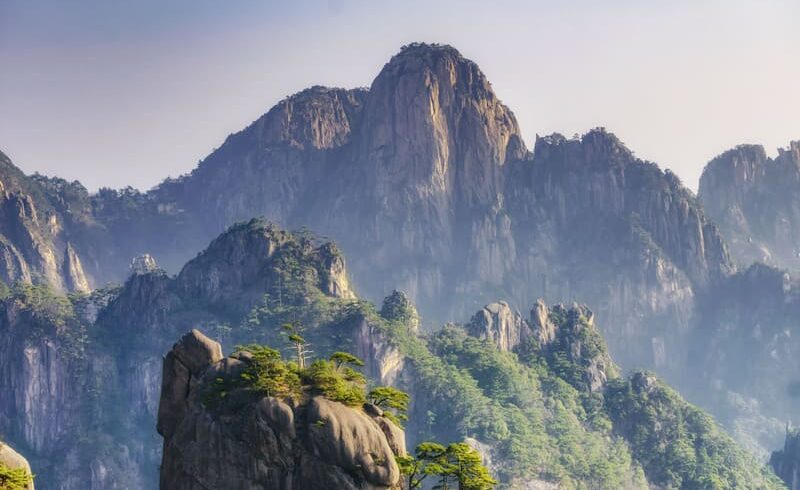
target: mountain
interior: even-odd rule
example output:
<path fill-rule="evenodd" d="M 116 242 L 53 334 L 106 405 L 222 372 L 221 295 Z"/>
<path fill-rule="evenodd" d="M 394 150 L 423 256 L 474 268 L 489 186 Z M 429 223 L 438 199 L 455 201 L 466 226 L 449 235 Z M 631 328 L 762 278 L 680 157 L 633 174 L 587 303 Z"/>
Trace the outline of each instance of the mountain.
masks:
<path fill-rule="evenodd" d="M 165 182 L 144 195 L 131 190 L 88 193 L 81 186 L 52 179 L 19 177 L 63 225 L 63 235 L 84 267 L 90 287 L 124 279 L 131 258 L 147 252 L 168 270 L 173 272 L 229 224 L 261 215 L 288 228 L 307 227 L 336 240 L 347 254 L 361 258 L 351 272 L 357 289 L 376 301 L 396 288 L 405 290 L 427 318 L 436 323 L 463 316 L 500 296 L 522 306 L 537 296 L 551 301 L 578 300 L 593 304 L 609 329 L 605 334 L 613 351 L 625 366 L 678 368 L 684 344 L 678 333 L 688 329 L 695 296 L 735 270 L 721 238 L 694 198 L 673 175 L 637 158 L 612 134 L 598 128 L 575 140 L 556 135 L 538 138 L 531 154 L 525 147 L 514 114 L 501 103 L 479 67 L 450 46 L 414 44 L 405 47 L 386 64 L 367 91 L 312 87 L 282 101 L 243 131 L 231 136 L 187 176 Z M 50 246 L 56 257 L 64 255 L 62 243 Z M 58 287 L 58 279 L 43 281 Z M 9 281 L 27 277 L 9 275 Z"/>
<path fill-rule="evenodd" d="M 291 468 L 313 446 L 337 462 L 322 473 L 334 474 L 351 463 L 328 452 L 331 434 L 298 438 L 284 431 L 287 407 L 275 403 L 265 416 L 280 441 L 253 446 L 236 441 L 250 433 L 257 402 L 224 385 L 246 361 L 241 353 L 225 358 L 218 343 L 193 331 L 172 347 L 173 340 L 191 328 L 201 329 L 231 345 L 287 346 L 281 324 L 298 320 L 317 358 L 343 349 L 366 361 L 363 370 L 369 380 L 409 391 L 412 401 L 405 433 L 411 446 L 423 440 L 468 441 L 480 448 L 494 475 L 510 487 L 636 488 L 717 482 L 724 488 L 781 488 L 777 481 L 705 414 L 687 403 L 650 373 L 621 377 L 587 308 L 535 304 L 527 319 L 503 303 L 488 304 L 462 326 L 450 324 L 429 337 L 420 334 L 417 310 L 403 293 L 389 294 L 380 311 L 351 292 L 342 255 L 332 244 L 319 242 L 307 233 L 291 234 L 260 220 L 234 225 L 173 276 L 152 268 L 137 271 L 120 287 L 64 297 L 43 286 L 19 285 L 6 293 L 0 318 L 0 389 L 11 396 L 0 398 L 0 431 L 30 456 L 41 489 L 155 489 L 160 459 L 168 488 L 193 488 L 195 477 L 207 482 L 212 468 L 221 468 L 217 478 L 234 478 L 235 468 L 261 464 Z M 319 403 L 288 407 L 302 428 L 309 411 L 329 410 L 374 443 L 374 424 L 361 414 Z M 659 459 L 652 455 L 668 447 L 682 448 Z M 155 426 L 165 438 L 163 457 Z M 211 395 L 223 404 L 208 405 Z"/>
<path fill-rule="evenodd" d="M 796 430 L 789 430 L 787 427 L 786 441 L 783 450 L 775 451 L 772 455 L 770 462 L 774 470 L 783 480 L 787 485 L 790 490 L 797 490 L 800 486 L 800 433 Z"/>
<path fill-rule="evenodd" d="M 800 141 L 793 141 L 784 149 L 779 149 L 777 157 L 769 158 L 761 145 L 741 145 L 718 156 L 706 166 L 700 179 L 699 198 L 710 217 L 718 224 L 731 247 L 734 257 L 746 266 L 757 261 L 797 271 L 800 264 L 800 152 Z"/>
<path fill-rule="evenodd" d="M 738 438 L 763 455 L 780 444 L 782 423 L 797 411 L 793 334 L 794 293 L 772 287 L 780 273 L 746 269 L 748 260 L 721 211 L 737 208 L 724 199 L 742 197 L 742 215 L 753 216 L 751 228 L 764 221 L 754 210 L 776 180 L 790 194 L 790 171 L 797 159 L 796 147 L 781 153 L 771 164 L 725 164 L 745 157 L 722 158 L 706 170 L 698 199 L 673 174 L 635 156 L 615 135 L 600 127 L 570 139 L 558 134 L 538 137 L 529 152 L 512 111 L 502 104 L 479 67 L 452 47 L 417 43 L 406 46 L 388 61 L 367 90 L 311 87 L 283 100 L 243 130 L 230 136 L 188 175 L 165 181 L 145 194 L 131 189 L 90 193 L 78 183 L 37 175 L 25 176 L 4 157 L 0 169 L 6 203 L 0 221 L 4 282 L 46 285 L 55 292 L 97 290 L 63 311 L 75 313 L 61 323 L 75 322 L 90 332 L 98 311 L 100 325 L 131 325 L 113 334 L 135 345 L 151 343 L 146 360 L 128 360 L 122 369 L 147 371 L 147 387 L 158 384 L 158 358 L 181 331 L 170 314 L 204 311 L 200 318 L 217 318 L 213 331 L 223 332 L 239 323 L 265 289 L 283 291 L 284 277 L 270 279 L 228 275 L 252 252 L 247 243 L 211 276 L 194 260 L 183 273 L 180 269 L 230 224 L 262 215 L 286 229 L 309 229 L 335 240 L 344 253 L 357 259 L 350 266 L 351 282 L 335 271 L 338 248 L 316 251 L 321 264 L 314 275 L 332 281 L 313 298 L 356 295 L 377 302 L 399 288 L 418 309 L 417 324 L 428 333 L 447 321 L 466 318 L 498 298 L 506 298 L 511 309 L 527 307 L 533 300 L 591 304 L 611 354 L 624 369 L 652 368 L 696 403 L 716 414 Z M 9 326 L 21 315 L 12 305 L 32 306 L 52 293 L 37 287 L 14 287 Z M 785 168 L 743 175 L 776 175 L 753 180 L 755 193 L 729 186 L 739 168 Z M 27 327 L 8 327 L 15 337 L 1 341 L 11 345 L 28 337 Z M 43 426 L 68 423 L 73 407 L 64 403 L 65 411 Z M 41 344 L 42 358 L 54 363 L 56 347 Z M 151 388 L 144 402 L 151 412 L 157 395 Z M 153 256 L 167 273 L 151 274 Z M 127 280 L 132 259 L 138 274 Z M 141 306 L 144 296 L 160 307 Z M 137 453 L 130 460 L 154 459 Z M 505 347 L 517 340 L 508 332 Z M 395 356 L 385 345 L 379 352 Z M 125 287 L 103 285 L 126 281 Z M 157 329 L 167 321 L 168 333 Z"/>
<path fill-rule="evenodd" d="M 220 345 L 194 329 L 182 337 L 165 358 L 157 428 L 165 438 L 160 488 L 180 489 L 235 488 L 260 488 L 280 490 L 319 488 L 400 490 L 400 471 L 394 457 L 405 456 L 405 438 L 402 430 L 384 415 L 382 410 L 374 405 L 351 406 L 307 386 L 307 393 L 290 395 L 285 398 L 266 395 L 243 380 L 255 381 L 260 376 L 274 376 L 281 362 L 257 356 L 265 352 L 243 350 L 223 359 Z"/>
<path fill-rule="evenodd" d="M 26 450 L 44 488 L 52 488 L 57 481 L 62 489 L 155 488 L 157 480 L 158 437 L 151 429 L 158 406 L 162 354 L 175 336 L 198 323 L 223 333 L 232 325 L 246 324 L 247 315 L 262 302 L 265 293 L 276 291 L 277 309 L 284 302 L 315 301 L 330 297 L 351 297 L 340 253 L 330 243 L 312 247 L 307 238 L 298 237 L 256 222 L 233 227 L 173 278 L 158 269 L 132 274 L 124 285 L 98 290 L 90 294 L 63 296 L 45 286 L 20 284 L 6 292 L 0 310 L 0 386 L 7 395 L 0 398 L 0 432 Z"/>

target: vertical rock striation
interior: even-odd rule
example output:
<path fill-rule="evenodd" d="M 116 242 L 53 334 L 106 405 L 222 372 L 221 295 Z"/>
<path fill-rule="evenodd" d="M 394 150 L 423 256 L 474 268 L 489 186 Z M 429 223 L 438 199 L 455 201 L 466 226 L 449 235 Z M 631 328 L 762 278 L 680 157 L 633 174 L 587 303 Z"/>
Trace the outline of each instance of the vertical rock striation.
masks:
<path fill-rule="evenodd" d="M 786 440 L 783 450 L 777 451 L 773 453 L 770 459 L 770 464 L 776 473 L 786 484 L 790 490 L 796 490 L 800 489 L 800 431 L 787 429 Z"/>
<path fill-rule="evenodd" d="M 222 359 L 220 345 L 195 330 L 182 337 L 165 358 L 158 426 L 159 433 L 165 438 L 161 471 L 161 489 L 177 490 L 247 489 L 280 490 L 321 488 L 385 490 L 400 488 L 400 473 L 394 458 L 405 453 L 404 433 L 379 414 L 372 414 L 315 395 L 307 400 L 278 399 L 244 388 L 232 388 L 223 401 L 212 407 L 209 401 L 219 383 L 233 385 L 251 358 L 243 354 Z"/>
<path fill-rule="evenodd" d="M 708 213 L 720 226 L 737 260 L 745 266 L 757 261 L 795 270 L 800 266 L 800 162 L 800 141 L 794 141 L 786 149 L 779 149 L 777 157 L 769 158 L 761 145 L 741 145 L 718 156 L 706 166 L 700 180 L 699 197 Z"/>

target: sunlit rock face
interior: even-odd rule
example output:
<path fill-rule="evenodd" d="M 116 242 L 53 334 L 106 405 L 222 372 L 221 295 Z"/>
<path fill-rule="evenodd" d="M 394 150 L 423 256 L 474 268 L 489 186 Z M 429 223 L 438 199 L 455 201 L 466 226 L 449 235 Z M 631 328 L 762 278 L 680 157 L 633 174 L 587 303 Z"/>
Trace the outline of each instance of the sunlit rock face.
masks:
<path fill-rule="evenodd" d="M 182 337 L 165 358 L 158 422 L 158 430 L 164 437 L 164 450 L 160 473 L 160 488 L 174 490 L 198 490 L 212 488 L 283 490 L 321 488 L 387 490 L 400 488 L 400 473 L 394 457 L 406 454 L 404 432 L 381 416 L 379 409 L 369 411 L 346 406 L 318 395 L 301 401 L 279 399 L 242 388 L 228 392 L 225 400 L 212 407 L 207 400 L 217 385 L 237 379 L 252 359 L 244 354 L 223 358 L 220 345 L 194 329 Z"/>
<path fill-rule="evenodd" d="M 61 288 L 79 290 L 127 277 L 131 258 L 151 253 L 166 271 L 174 273 L 212 238 L 234 222 L 262 215 L 290 229 L 306 227 L 335 240 L 347 255 L 358 258 L 351 268 L 353 285 L 337 275 L 335 262 L 330 264 L 330 292 L 345 296 L 355 290 L 376 301 L 396 289 L 403 290 L 432 324 L 465 317 L 482 305 L 503 297 L 516 309 L 538 296 L 552 302 L 575 300 L 591 304 L 603 323 L 610 348 L 624 365 L 676 368 L 696 296 L 733 270 L 725 245 L 694 199 L 675 176 L 635 157 L 615 135 L 601 129 L 570 139 L 557 134 L 537 138 L 532 153 L 527 151 L 513 112 L 503 104 L 480 68 L 449 45 L 409 44 L 387 62 L 369 88 L 352 90 L 314 86 L 284 99 L 242 131 L 230 136 L 189 175 L 166 181 L 148 193 L 125 190 L 90 194 L 78 184 L 53 179 L 25 177 L 6 160 L 4 184 L 8 229 L 21 229 L 13 223 L 39 223 L 0 242 L 0 261 L 8 278 L 50 282 Z M 29 236 L 45 239 L 47 246 L 28 246 Z"/>
<path fill-rule="evenodd" d="M 481 335 L 512 351 L 527 339 L 546 344 L 557 338 L 548 308 L 536 305 L 530 319 L 519 320 L 517 311 L 540 297 L 549 302 L 590 304 L 612 352 L 623 367 L 652 367 L 683 389 L 696 381 L 697 360 L 686 355 L 708 345 L 709 378 L 735 393 L 751 390 L 790 408 L 785 374 L 755 386 L 751 376 L 724 375 L 742 352 L 730 342 L 730 331 L 765 332 L 754 347 L 770 373 L 789 372 L 792 326 L 780 321 L 763 326 L 752 312 L 768 310 L 769 298 L 754 294 L 759 281 L 746 282 L 739 297 L 724 298 L 721 292 L 738 281 L 727 247 L 709 214 L 727 231 L 745 222 L 762 257 L 792 256 L 794 199 L 791 195 L 799 149 L 795 144 L 771 161 L 756 149 L 741 149 L 709 166 L 701 183 L 700 202 L 671 173 L 638 158 L 615 135 L 601 128 L 570 139 L 558 134 L 538 137 L 528 152 L 513 114 L 501 101 L 478 66 L 450 46 L 415 44 L 405 47 L 384 66 L 368 89 L 313 87 L 286 98 L 240 132 L 230 136 L 188 175 L 166 181 L 148 193 L 127 189 L 91 194 L 78 183 L 23 174 L 3 155 L 0 160 L 0 280 L 49 284 L 58 291 L 83 291 L 115 280 L 126 284 L 113 292 L 110 307 L 85 306 L 113 340 L 136 345 L 117 365 L 111 352 L 94 353 L 90 362 L 73 368 L 94 373 L 101 388 L 132 372 L 136 378 L 126 385 L 138 417 L 154 417 L 158 360 L 176 333 L 178 310 L 187 314 L 181 321 L 207 322 L 223 333 L 231 321 L 216 314 L 247 314 L 268 292 L 282 291 L 282 280 L 268 274 L 283 240 L 279 234 L 232 233 L 181 271 L 182 267 L 230 224 L 262 215 L 289 229 L 307 228 L 332 239 L 353 261 L 348 279 L 337 246 L 310 244 L 311 279 L 325 296 L 379 300 L 397 288 L 419 308 L 413 328 L 424 329 L 469 316 L 503 297 L 509 302 L 480 314 Z M 51 415 L 49 402 L 33 408 L 35 395 L 45 389 L 24 370 L 52 375 L 54 393 L 71 390 L 60 348 L 47 347 L 56 340 L 46 336 L 28 345 L 5 339 L 8 356 L 0 357 L 0 370 L 32 408 L 12 408 L 38 420 Z M 401 379 L 407 370 L 402 358 L 366 324 L 357 327 L 356 345 L 377 379 Z M 116 449 L 122 470 L 91 462 L 99 486 L 105 477 L 158 459 L 138 442 Z M 33 442 L 58 433 L 60 413 L 51 422 L 17 428 Z M 737 257 L 748 257 L 749 237 L 726 231 Z M 218 309 L 195 313 L 193 300 L 207 302 Z M 0 328 L 27 332 L 27 323 L 10 321 Z M 771 200 L 774 193 L 778 213 L 756 203 Z M 756 237 L 754 223 L 766 223 L 765 238 Z M 603 384 L 597 372 L 586 379 L 592 386 Z M 759 303 L 758 309 L 747 309 L 745 298 Z M 157 257 L 161 269 L 145 257 Z"/>

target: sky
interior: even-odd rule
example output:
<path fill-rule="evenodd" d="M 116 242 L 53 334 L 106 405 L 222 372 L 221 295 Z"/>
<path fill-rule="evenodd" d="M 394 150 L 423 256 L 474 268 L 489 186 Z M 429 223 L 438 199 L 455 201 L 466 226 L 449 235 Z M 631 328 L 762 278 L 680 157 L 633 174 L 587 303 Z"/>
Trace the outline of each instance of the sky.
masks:
<path fill-rule="evenodd" d="M 800 2 L 796 0 L 581 0 L 517 1 L 329 0 L 278 2 L 247 0 L 0 0 L 0 148 L 23 170 L 79 180 L 88 188 L 133 186 L 143 190 L 189 171 L 230 134 L 244 127 L 286 96 L 316 84 L 346 87 L 369 86 L 381 68 L 402 45 L 415 41 L 450 43 L 483 69 L 501 100 L 515 112 L 529 148 L 538 135 L 560 132 L 568 136 L 602 125 L 616 134 L 639 156 L 676 172 L 687 186 L 695 190 L 703 165 L 720 152 L 742 143 L 762 143 L 770 154 L 800 138 Z"/>

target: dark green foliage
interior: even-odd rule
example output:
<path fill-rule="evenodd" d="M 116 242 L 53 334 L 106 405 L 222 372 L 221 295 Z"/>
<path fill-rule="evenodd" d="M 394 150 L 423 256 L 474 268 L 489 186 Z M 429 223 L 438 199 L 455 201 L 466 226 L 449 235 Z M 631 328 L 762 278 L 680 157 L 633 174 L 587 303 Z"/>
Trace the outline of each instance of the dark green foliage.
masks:
<path fill-rule="evenodd" d="M 301 383 L 297 368 L 283 361 L 279 351 L 266 346 L 250 345 L 239 349 L 252 353 L 252 359 L 241 375 L 242 380 L 253 389 L 260 391 L 269 396 L 283 398 L 297 396 L 301 393 Z"/>
<path fill-rule="evenodd" d="M 362 374 L 347 365 L 341 365 L 334 361 L 317 359 L 302 374 L 305 382 L 327 398 L 353 407 L 363 405 L 366 399 L 365 394 L 366 381 Z"/>
<path fill-rule="evenodd" d="M 417 310 L 404 293 L 398 291 L 394 291 L 384 299 L 380 313 L 383 318 L 389 321 L 394 321 L 415 326 L 419 323 L 419 318 Z"/>
<path fill-rule="evenodd" d="M 347 365 L 358 366 L 360 367 L 364 365 L 363 361 L 358 358 L 352 354 L 340 351 L 338 351 L 333 353 L 330 357 L 330 361 L 334 363 L 337 369 L 341 369 L 347 366 Z"/>
<path fill-rule="evenodd" d="M 384 415 L 391 420 L 397 425 L 402 427 L 402 421 L 408 420 L 407 414 L 410 397 L 407 393 L 392 387 L 381 386 L 373 389 L 368 393 L 367 398 L 369 402 L 383 409 Z"/>
<path fill-rule="evenodd" d="M 397 458 L 398 465 L 405 479 L 406 488 L 411 489 L 420 488 L 424 480 L 429 477 L 437 482 L 432 487 L 433 489 L 486 490 L 492 489 L 498 482 L 491 477 L 488 470 L 482 463 L 481 456 L 475 449 L 464 443 L 453 443 L 446 447 L 440 444 L 432 442 L 423 442 L 416 447 L 414 456 L 403 456 Z"/>
<path fill-rule="evenodd" d="M 217 380 L 219 384 L 214 393 L 220 398 L 225 398 L 230 390 L 240 387 L 244 387 L 261 392 L 268 396 L 283 398 L 292 397 L 300 397 L 305 389 L 335 401 L 351 406 L 362 406 L 366 399 L 366 381 L 363 375 L 351 367 L 362 365 L 362 361 L 348 353 L 338 352 L 333 355 L 330 360 L 316 359 L 307 367 L 301 368 L 295 363 L 282 360 L 280 352 L 267 346 L 251 344 L 237 349 L 251 353 L 251 357 L 239 380 L 229 383 L 222 379 Z"/>
<path fill-rule="evenodd" d="M 435 420 L 427 437 L 456 439 L 469 436 L 496 445 L 499 477 L 503 480 L 535 478 L 556 482 L 564 489 L 582 488 L 615 489 L 624 487 L 643 488 L 643 478 L 623 443 L 610 434 L 609 423 L 593 425 L 582 405 L 582 393 L 548 370 L 546 362 L 527 367 L 512 354 L 499 351 L 494 345 L 467 335 L 463 328 L 447 326 L 431 338 L 427 346 L 401 328 L 388 329 L 414 363 L 416 389 L 428 395 L 424 400 L 417 399 Z"/>
<path fill-rule="evenodd" d="M 25 489 L 27 485 L 33 481 L 34 476 L 24 469 L 21 468 L 17 469 L 12 469 L 0 464 L 0 490 L 20 490 Z"/>
<path fill-rule="evenodd" d="M 18 283 L 13 287 L 6 300 L 12 302 L 21 309 L 27 310 L 36 321 L 42 325 L 61 327 L 65 326 L 68 320 L 74 316 L 72 304 L 68 298 L 53 291 L 49 286 Z"/>
<path fill-rule="evenodd" d="M 610 383 L 606 395 L 606 408 L 614 423 L 615 430 L 627 440 L 636 459 L 640 461 L 650 482 L 669 489 L 699 490 L 746 489 L 776 489 L 783 488 L 779 481 L 742 449 L 718 427 L 711 417 L 683 400 L 679 395 L 651 374 L 638 371 L 627 380 L 615 380 Z"/>

